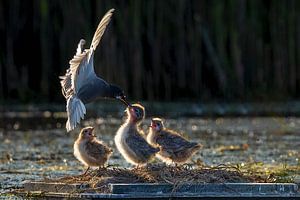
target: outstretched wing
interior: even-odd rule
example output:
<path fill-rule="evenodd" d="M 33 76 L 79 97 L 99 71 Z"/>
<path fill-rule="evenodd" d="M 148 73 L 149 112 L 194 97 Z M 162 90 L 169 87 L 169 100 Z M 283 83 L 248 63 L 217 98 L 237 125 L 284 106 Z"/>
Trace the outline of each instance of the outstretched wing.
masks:
<path fill-rule="evenodd" d="M 110 9 L 104 16 L 100 22 L 93 37 L 93 38 L 90 49 L 86 49 L 83 53 L 79 55 L 75 55 L 71 61 L 69 62 L 70 64 L 70 68 L 72 76 L 71 78 L 72 82 L 72 87 L 74 90 L 76 94 L 87 79 L 96 77 L 94 70 L 93 62 L 93 58 L 94 52 L 101 39 L 106 28 L 109 23 L 114 10 L 115 9 Z"/>
<path fill-rule="evenodd" d="M 100 22 L 93 37 L 90 49 L 91 49 L 95 50 L 99 43 L 105 31 L 105 30 L 111 19 L 111 17 L 114 11 L 114 9 L 110 9 L 104 16 Z"/>
<path fill-rule="evenodd" d="M 72 83 L 72 74 L 70 69 L 71 68 L 67 69 L 66 74 L 63 76 L 58 77 L 61 79 L 60 84 L 61 82 L 62 92 L 63 96 L 67 99 L 75 92 L 73 92 Z M 76 55 L 81 55 L 82 53 L 85 42 L 85 40 L 83 39 L 81 39 L 78 44 L 77 50 L 76 51 Z"/>
<path fill-rule="evenodd" d="M 90 48 L 83 51 L 78 49 L 82 41 L 82 39 L 78 45 L 77 52 L 74 56 L 69 62 L 70 66 L 65 75 L 60 77 L 62 79 L 61 83 L 63 95 L 67 98 L 71 94 L 76 94 L 84 83 L 89 80 L 96 77 L 94 70 L 93 61 L 93 54 L 101 39 L 107 26 L 109 23 L 114 10 L 115 9 L 110 9 L 104 16 L 100 22 L 93 37 L 93 39 Z M 83 44 L 80 46 L 83 47 Z"/>
<path fill-rule="evenodd" d="M 60 80 L 61 78 L 60 85 L 61 83 L 62 92 L 63 96 L 67 99 L 73 94 L 71 78 L 71 73 L 70 69 L 67 69 L 66 74 L 63 76 L 59 76 Z"/>

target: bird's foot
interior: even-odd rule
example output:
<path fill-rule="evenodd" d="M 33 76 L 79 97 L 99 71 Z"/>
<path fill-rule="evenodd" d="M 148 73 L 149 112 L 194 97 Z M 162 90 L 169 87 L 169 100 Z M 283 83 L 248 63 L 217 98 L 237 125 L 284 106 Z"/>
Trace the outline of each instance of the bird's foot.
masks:
<path fill-rule="evenodd" d="M 101 171 L 106 169 L 107 167 L 106 168 L 103 164 L 103 166 L 99 166 L 98 171 Z"/>
<path fill-rule="evenodd" d="M 96 176 L 103 176 L 101 175 L 106 174 L 107 170 L 107 166 L 106 168 L 103 164 L 103 166 L 99 166 L 98 170 L 96 174 L 98 175 Z"/>
<path fill-rule="evenodd" d="M 137 165 L 132 169 L 136 170 L 140 169 L 141 166 L 139 164 Z"/>

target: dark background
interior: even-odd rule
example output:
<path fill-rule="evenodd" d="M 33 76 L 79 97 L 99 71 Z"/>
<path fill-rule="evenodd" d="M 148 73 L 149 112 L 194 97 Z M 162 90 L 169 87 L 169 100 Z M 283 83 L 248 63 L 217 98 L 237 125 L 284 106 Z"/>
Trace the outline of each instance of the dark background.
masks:
<path fill-rule="evenodd" d="M 108 9 L 116 8 L 113 18 L 95 54 L 96 70 L 103 78 L 121 86 L 132 100 L 185 101 L 279 101 L 294 100 L 300 97 L 300 1 L 296 0 L 267 1 L 259 0 L 149 0 L 113 1 L 63 0 L 0 0 L 0 102 L 64 102 L 60 89 L 58 76 L 64 74 L 81 38 L 87 39 L 87 47 L 100 20 Z"/>

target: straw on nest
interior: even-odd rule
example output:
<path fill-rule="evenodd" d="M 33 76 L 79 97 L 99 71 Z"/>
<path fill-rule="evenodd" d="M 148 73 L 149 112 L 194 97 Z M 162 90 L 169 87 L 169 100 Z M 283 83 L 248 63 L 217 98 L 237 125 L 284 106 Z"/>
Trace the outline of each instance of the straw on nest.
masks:
<path fill-rule="evenodd" d="M 70 184 L 88 184 L 92 188 L 88 191 L 94 191 L 108 193 L 110 192 L 108 185 L 112 183 L 167 183 L 175 185 L 181 184 L 204 183 L 219 183 L 232 182 L 230 183 L 239 182 L 253 182 L 254 178 L 249 176 L 243 175 L 239 170 L 234 167 L 227 166 L 207 167 L 194 167 L 186 165 L 182 166 L 168 166 L 160 164 L 153 164 L 143 167 L 129 169 L 113 167 L 103 168 L 94 170 L 84 175 L 63 177 L 59 179 L 48 179 L 47 182 L 56 182 Z"/>

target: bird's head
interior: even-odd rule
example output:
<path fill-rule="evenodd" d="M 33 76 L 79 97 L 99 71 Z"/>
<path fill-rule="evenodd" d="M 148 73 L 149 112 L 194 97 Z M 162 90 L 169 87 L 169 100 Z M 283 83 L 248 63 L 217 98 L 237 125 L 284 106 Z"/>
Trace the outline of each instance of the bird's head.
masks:
<path fill-rule="evenodd" d="M 163 120 L 159 118 L 152 118 L 150 128 L 153 130 L 151 131 L 158 132 L 159 132 L 164 129 L 164 127 Z"/>
<path fill-rule="evenodd" d="M 129 106 L 128 106 L 126 110 L 127 114 L 128 114 L 129 118 L 132 122 L 138 123 L 142 121 L 144 119 L 145 115 L 145 108 L 140 104 L 133 104 Z"/>
<path fill-rule="evenodd" d="M 127 106 L 130 106 L 130 104 L 131 103 L 127 102 L 126 97 L 122 89 L 118 86 L 110 84 L 110 87 L 111 97 L 119 100 Z"/>
<path fill-rule="evenodd" d="M 86 127 L 82 129 L 80 133 L 80 136 L 78 136 L 82 139 L 88 140 L 92 140 L 97 137 L 96 136 L 94 133 L 94 127 Z"/>

